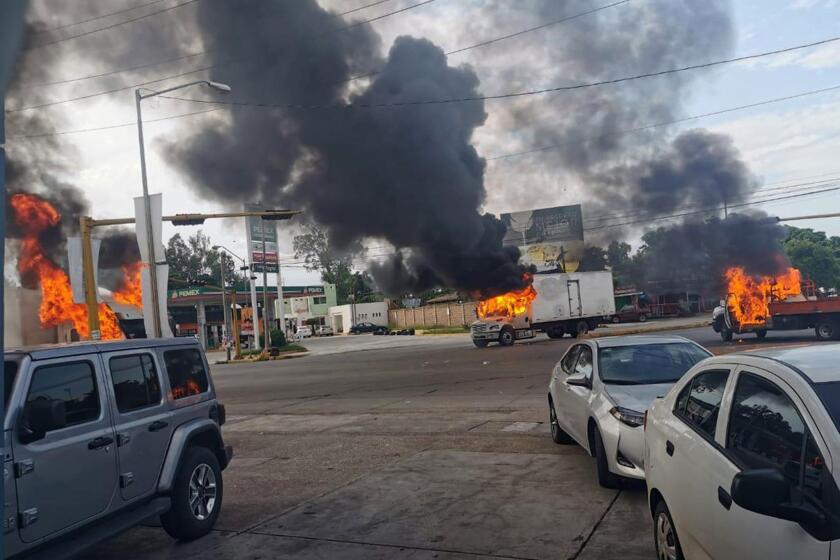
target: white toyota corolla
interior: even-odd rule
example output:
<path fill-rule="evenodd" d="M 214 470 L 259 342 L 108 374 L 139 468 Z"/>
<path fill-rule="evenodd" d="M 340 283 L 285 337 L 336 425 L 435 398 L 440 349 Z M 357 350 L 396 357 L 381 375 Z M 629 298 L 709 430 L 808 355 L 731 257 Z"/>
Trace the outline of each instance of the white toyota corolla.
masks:
<path fill-rule="evenodd" d="M 651 404 L 646 420 L 646 468 L 649 502 L 654 521 L 654 534 L 658 557 L 663 560 L 696 559 L 840 559 L 840 432 L 840 344 L 819 345 L 721 356 L 699 363 L 664 397 Z"/>
<path fill-rule="evenodd" d="M 606 487 L 616 487 L 620 477 L 643 479 L 645 475 L 643 417 L 650 402 L 663 395 L 695 364 L 711 355 L 707 350 L 686 338 L 673 336 L 618 336 L 581 341 L 571 346 L 554 368 L 549 385 L 549 408 L 552 438 L 556 443 L 565 444 L 576 442 L 596 458 L 599 482 Z"/>

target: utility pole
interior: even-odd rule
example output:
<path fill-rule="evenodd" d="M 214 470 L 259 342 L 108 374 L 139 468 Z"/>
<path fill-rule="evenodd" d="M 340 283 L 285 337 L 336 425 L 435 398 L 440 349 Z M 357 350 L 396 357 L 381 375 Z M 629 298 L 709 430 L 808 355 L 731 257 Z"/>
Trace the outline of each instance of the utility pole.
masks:
<path fill-rule="evenodd" d="M 220 260 L 222 295 L 223 316 L 224 326 L 224 333 L 225 337 L 231 336 L 230 335 L 229 310 L 226 303 L 226 290 L 227 292 L 225 277 L 225 269 L 224 252 L 220 252 Z M 226 346 L 227 360 L 230 361 L 231 355 L 229 340 Z"/>
<path fill-rule="evenodd" d="M 233 303 L 232 310 L 232 318 L 234 337 L 235 358 L 240 359 L 242 358 L 240 337 L 241 329 L 237 313 L 237 291 L 234 283 L 232 290 L 232 299 Z"/>
<path fill-rule="evenodd" d="M 276 224 L 275 227 L 275 235 L 277 242 L 277 277 L 276 281 L 277 285 L 277 294 L 278 310 L 277 317 L 279 320 L 280 329 L 286 336 L 285 309 L 285 301 L 283 295 L 283 284 L 280 266 L 279 239 L 280 239 L 279 232 Z"/>
<path fill-rule="evenodd" d="M 95 272 L 93 264 L 93 255 L 91 233 L 92 227 L 91 223 L 92 219 L 83 215 L 80 219 L 80 230 L 82 242 L 83 280 L 85 300 L 88 311 L 88 319 L 89 337 L 92 341 L 101 339 L 100 325 L 98 313 L 98 302 L 96 284 Z"/>
<path fill-rule="evenodd" d="M 267 279 L 266 245 L 266 239 L 265 220 L 261 220 L 262 252 L 263 284 L 263 319 L 265 343 L 264 347 L 264 351 L 268 352 L 271 347 L 268 314 L 268 302 Z"/>

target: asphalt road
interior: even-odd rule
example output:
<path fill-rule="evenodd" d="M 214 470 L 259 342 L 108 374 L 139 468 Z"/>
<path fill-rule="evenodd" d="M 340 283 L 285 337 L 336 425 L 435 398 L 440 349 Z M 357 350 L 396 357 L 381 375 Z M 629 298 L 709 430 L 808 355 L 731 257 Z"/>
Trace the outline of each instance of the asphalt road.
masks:
<path fill-rule="evenodd" d="M 140 527 L 99 547 L 91 557 L 108 559 L 185 558 L 236 559 L 303 558 L 503 558 L 620 558 L 629 560 L 653 557 L 651 527 L 643 486 L 633 485 L 620 491 L 607 491 L 596 485 L 594 461 L 577 446 L 556 446 L 550 440 L 545 402 L 549 371 L 572 341 L 540 339 L 506 348 L 475 349 L 467 336 L 377 337 L 368 335 L 327 342 L 310 356 L 282 361 L 214 366 L 213 374 L 220 400 L 227 405 L 228 421 L 223 432 L 237 455 L 225 475 L 225 504 L 215 532 L 199 541 L 176 544 L 158 527 Z M 814 342 L 812 331 L 768 335 L 762 342 L 751 336 L 725 344 L 709 326 L 666 333 L 686 336 L 720 353 L 771 346 Z"/>

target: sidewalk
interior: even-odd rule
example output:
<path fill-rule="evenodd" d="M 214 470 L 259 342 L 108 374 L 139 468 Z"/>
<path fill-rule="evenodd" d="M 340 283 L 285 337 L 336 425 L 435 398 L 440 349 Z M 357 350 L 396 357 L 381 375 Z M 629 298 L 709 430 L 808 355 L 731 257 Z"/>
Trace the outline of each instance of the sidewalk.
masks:
<path fill-rule="evenodd" d="M 614 324 L 608 324 L 601 326 L 596 330 L 589 333 L 589 337 L 598 337 L 633 334 L 641 334 L 680 329 L 697 328 L 711 325 L 711 314 L 699 314 L 691 317 L 683 317 L 659 319 L 651 319 L 643 323 L 639 322 Z"/>

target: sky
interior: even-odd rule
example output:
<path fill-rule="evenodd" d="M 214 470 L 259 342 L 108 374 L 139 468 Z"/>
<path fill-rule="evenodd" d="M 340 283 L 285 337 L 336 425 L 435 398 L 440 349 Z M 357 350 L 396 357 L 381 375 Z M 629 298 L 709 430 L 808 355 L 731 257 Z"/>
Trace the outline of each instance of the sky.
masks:
<path fill-rule="evenodd" d="M 778 194 L 785 186 L 840 178 L 840 91 L 836 90 L 686 122 L 671 128 L 671 135 L 696 126 L 729 135 L 759 184 Z M 58 129 L 65 131 L 125 124 L 130 126 L 62 135 L 63 140 L 75 150 L 68 155 L 63 179 L 82 188 L 96 218 L 124 217 L 133 214 L 132 198 L 142 192 L 132 89 L 37 109 L 62 122 Z M 679 117 L 703 114 L 818 89 L 840 86 L 840 41 L 825 46 L 697 71 L 683 90 Z M 370 24 L 380 34 L 383 57 L 400 34 L 427 38 L 447 51 L 526 28 L 539 0 L 508 0 L 509 4 L 479 0 L 440 0 Z M 824 39 L 840 34 L 840 0 L 735 0 L 728 5 L 734 32 L 733 57 Z M 483 209 L 495 213 L 559 205 L 582 203 L 584 216 L 592 196 L 581 177 L 566 171 L 550 149 L 537 153 L 488 161 L 484 178 L 487 194 Z M 563 63 L 549 48 L 583 18 L 447 57 L 450 65 L 469 64 L 481 81 L 480 91 L 486 94 L 559 85 L 554 70 Z M 224 118 L 214 113 L 153 122 L 161 118 L 197 110 L 194 104 L 168 99 L 143 101 L 150 191 L 163 193 L 164 214 L 225 211 L 231 208 L 198 195 L 166 161 L 163 144 L 178 138 L 183 129 L 205 119 Z M 564 95 L 587 95 L 583 93 L 546 94 L 526 101 L 486 101 L 487 120 L 473 135 L 472 142 L 481 156 L 489 158 L 543 146 L 534 131 L 537 124 L 544 128 L 563 117 Z M 758 205 L 770 214 L 786 217 L 840 211 L 840 190 Z M 106 64 L 76 55 L 73 44 L 83 37 L 46 48 L 61 49 L 61 63 L 51 76 L 52 82 L 109 70 Z M 320 282 L 318 274 L 306 271 L 292 253 L 293 223 L 283 223 L 280 252 L 285 285 Z M 245 256 L 245 227 L 242 220 L 207 221 L 201 229 L 215 241 Z M 91 94 L 105 89 L 93 79 L 37 88 L 37 100 L 57 100 Z M 59 2 L 43 0 L 33 4 L 50 27 L 77 20 L 73 12 L 53 9 Z M 354 13 L 355 18 L 372 18 L 414 4 L 417 0 L 395 0 Z M 794 222 L 797 226 L 817 229 L 840 236 L 840 218 Z M 26 131 L 7 128 L 9 150 L 37 147 L 38 138 L 20 138 Z M 177 25 L 194 17 L 194 6 L 185 6 L 162 15 L 168 25 Z M 368 4 L 370 0 L 322 0 L 322 6 L 342 11 Z M 647 0 L 631 0 L 608 11 L 644 10 Z M 164 239 L 178 232 L 186 237 L 198 228 L 164 225 Z M 369 239 L 369 257 L 375 259 L 386 252 L 381 241 Z M 142 4 L 140 0 L 107 2 L 107 12 Z M 695 64 L 714 60 L 714 56 L 698 51 Z M 95 29 L 101 22 L 72 27 L 68 31 Z M 652 78 L 668 89 L 672 75 Z M 530 121 L 518 118 L 517 108 L 528 108 Z M 626 238 L 637 244 L 640 231 L 629 231 Z M 119 41 L 118 28 L 108 31 Z M 593 8 L 609 3 L 592 1 Z"/>

